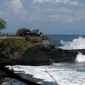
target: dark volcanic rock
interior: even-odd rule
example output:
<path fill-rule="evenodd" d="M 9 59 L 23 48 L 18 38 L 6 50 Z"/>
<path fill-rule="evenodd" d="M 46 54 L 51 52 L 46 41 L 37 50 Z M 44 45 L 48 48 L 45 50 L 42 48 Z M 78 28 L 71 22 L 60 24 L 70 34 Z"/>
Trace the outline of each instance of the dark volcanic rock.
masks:
<path fill-rule="evenodd" d="M 15 58 L 12 58 L 13 56 L 13 54 L 11 58 L 12 59 L 5 59 L 1 58 L 0 61 L 1 64 L 8 65 L 48 65 L 54 63 L 52 62 L 57 62 L 55 63 L 60 62 L 73 62 L 75 59 L 79 51 L 80 52 L 84 54 L 85 54 L 85 50 L 84 49 L 80 50 L 82 49 L 74 50 L 67 50 L 57 49 L 59 48 L 55 49 L 54 47 L 50 46 L 36 45 L 37 46 L 30 47 L 24 51 L 23 52 L 21 51 L 19 52 L 19 56 L 17 53 L 16 56 L 14 55 Z"/>
<path fill-rule="evenodd" d="M 73 51 L 68 50 L 56 49 L 53 53 L 52 51 L 51 57 L 54 62 L 73 62 L 75 60 L 76 56 L 78 53 Z"/>
<path fill-rule="evenodd" d="M 25 51 L 23 55 L 22 60 L 25 60 L 25 62 L 30 62 L 31 65 L 44 65 L 51 64 L 50 55 L 46 55 L 44 52 L 40 51 L 39 47 L 33 47 L 29 48 Z"/>
<path fill-rule="evenodd" d="M 30 64 L 35 65 L 40 65 L 47 64 L 45 65 L 50 64 L 54 62 L 73 62 L 75 60 L 76 56 L 78 53 L 79 52 L 68 50 L 56 49 L 52 48 L 54 49 L 50 49 L 50 47 L 46 47 L 38 46 L 39 47 L 36 46 L 34 47 L 32 47 L 28 49 L 25 51 L 22 59 L 26 61 L 24 62 L 30 62 Z"/>

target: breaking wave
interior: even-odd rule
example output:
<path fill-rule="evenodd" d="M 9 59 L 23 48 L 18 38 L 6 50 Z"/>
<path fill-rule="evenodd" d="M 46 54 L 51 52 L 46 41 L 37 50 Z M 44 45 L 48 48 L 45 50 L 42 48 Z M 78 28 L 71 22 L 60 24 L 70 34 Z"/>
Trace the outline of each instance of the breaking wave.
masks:
<path fill-rule="evenodd" d="M 65 41 L 61 40 L 60 43 L 64 46 L 58 47 L 60 48 L 66 50 L 64 49 L 68 50 L 81 49 L 85 49 L 85 38 L 81 37 L 77 37 L 79 38 L 76 38 L 71 41 Z M 77 56 L 76 57 L 75 62 L 80 63 L 85 63 L 85 55 L 83 55 L 83 54 L 79 52 Z"/>
<path fill-rule="evenodd" d="M 64 46 L 58 47 L 62 49 L 68 49 L 68 50 L 72 49 L 70 50 L 75 49 L 85 49 L 85 38 L 81 37 L 77 38 L 76 38 L 71 41 L 65 41 L 61 40 L 60 43 Z"/>
<path fill-rule="evenodd" d="M 81 54 L 83 53 L 78 53 L 78 55 L 76 57 L 75 62 L 80 63 L 85 63 L 85 55 Z"/>
<path fill-rule="evenodd" d="M 50 82 L 54 82 L 56 81 L 58 84 L 59 85 L 85 85 L 85 73 L 81 71 L 85 71 L 85 67 L 84 69 L 83 65 L 77 64 L 69 64 L 71 65 L 63 63 L 57 63 L 59 64 L 55 63 L 55 65 L 51 66 L 13 66 L 13 70 L 16 72 L 18 72 L 22 71 L 26 74 L 31 75 L 33 75 L 34 78 L 42 79 L 44 81 L 41 81 L 41 80 L 38 82 L 36 83 L 43 83 L 43 85 L 51 85 Z M 45 81 L 49 82 L 48 84 L 45 84 L 42 82 Z M 21 85 L 19 84 L 12 84 L 15 85 Z M 56 85 L 56 83 L 51 84 L 54 85 Z M 7 81 L 8 83 L 9 83 L 9 81 Z M 10 84 L 8 84 L 6 84 L 8 85 Z"/>

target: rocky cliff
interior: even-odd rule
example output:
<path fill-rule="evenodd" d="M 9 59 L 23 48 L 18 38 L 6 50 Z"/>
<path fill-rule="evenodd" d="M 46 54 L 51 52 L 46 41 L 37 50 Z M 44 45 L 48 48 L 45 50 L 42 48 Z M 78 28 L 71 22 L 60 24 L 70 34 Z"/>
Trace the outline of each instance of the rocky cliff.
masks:
<path fill-rule="evenodd" d="M 3 63 L 5 65 L 43 65 L 52 64 L 53 62 L 57 63 L 58 62 L 74 62 L 75 59 L 77 54 L 79 53 L 77 52 L 80 52 L 84 54 L 85 54 L 85 50 L 84 49 L 80 50 L 64 50 L 56 48 L 47 40 L 40 41 L 39 43 L 32 44 L 32 42 L 30 46 L 27 42 L 28 41 L 26 41 L 23 39 L 18 39 L 20 40 L 16 39 L 14 40 L 8 39 L 6 40 L 8 41 L 7 44 L 4 40 L 3 42 L 6 43 L 4 44 L 9 46 L 7 47 L 6 48 L 3 44 L 2 42 L 2 45 L 0 44 L 3 48 L 3 46 L 5 47 L 2 49 L 0 49 L 2 52 L 0 54 L 1 55 L 0 58 L 0 63 Z M 15 44 L 16 42 L 16 46 Z"/>

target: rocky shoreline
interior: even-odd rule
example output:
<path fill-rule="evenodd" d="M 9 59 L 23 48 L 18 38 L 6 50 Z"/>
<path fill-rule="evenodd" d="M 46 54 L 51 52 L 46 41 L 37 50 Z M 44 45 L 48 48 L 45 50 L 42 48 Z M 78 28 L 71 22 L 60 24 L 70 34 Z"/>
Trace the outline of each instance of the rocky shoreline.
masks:
<path fill-rule="evenodd" d="M 23 52 L 19 50 L 16 52 L 14 53 L 16 54 L 10 55 L 11 56 L 7 59 L 8 58 L 2 58 L 4 57 L 0 58 L 0 64 L 7 65 L 36 65 L 34 66 L 41 65 L 49 65 L 53 63 L 62 62 L 60 63 L 65 62 L 74 62 L 75 59 L 79 52 L 82 52 L 80 53 L 85 54 L 85 49 L 79 49 L 75 50 L 77 49 L 73 50 L 65 50 L 57 48 L 56 48 L 52 45 L 41 45 L 37 44 L 39 45 L 32 46 L 28 48 L 25 48 L 23 51 Z"/>
<path fill-rule="evenodd" d="M 51 44 L 45 44 L 45 43 L 43 44 L 39 43 L 41 44 L 37 44 L 29 47 L 26 47 L 23 49 L 23 53 L 22 50 L 19 50 L 12 55 L 11 54 L 9 58 L 3 57 L 5 58 L 1 57 L 0 58 L 0 65 L 5 65 L 3 66 L 10 65 L 31 65 L 36 66 L 45 65 L 49 65 L 53 63 L 64 62 L 71 63 L 69 62 L 74 62 L 75 59 L 78 53 L 81 52 L 83 54 L 85 54 L 85 50 L 83 49 L 75 50 L 77 49 L 73 50 L 65 50 L 57 48 Z M 6 74 L 2 71 L 0 71 L 0 74 L 3 74 L 1 75 L 0 76 L 0 82 L 4 81 L 3 80 L 5 75 L 6 77 Z"/>
<path fill-rule="evenodd" d="M 0 64 L 7 65 L 32 65 L 36 66 L 41 65 L 49 65 L 53 63 L 58 63 L 58 62 L 62 63 L 65 62 L 69 63 L 74 62 L 75 59 L 79 52 L 81 52 L 83 55 L 85 51 L 84 49 L 80 50 L 68 50 L 56 49 L 51 46 L 47 46 L 35 45 L 37 46 L 30 47 L 27 49 L 26 50 L 24 53 L 22 53 L 19 55 L 14 56 L 14 58 L 6 59 L 1 58 L 3 59 L 1 59 Z M 11 56 L 13 56 L 12 54 Z"/>

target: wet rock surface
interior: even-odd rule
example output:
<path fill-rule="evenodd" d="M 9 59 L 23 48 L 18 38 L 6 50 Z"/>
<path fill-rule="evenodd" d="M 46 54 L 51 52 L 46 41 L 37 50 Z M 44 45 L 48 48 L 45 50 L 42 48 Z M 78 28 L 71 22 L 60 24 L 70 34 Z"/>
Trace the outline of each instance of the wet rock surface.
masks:
<path fill-rule="evenodd" d="M 25 79 L 27 79 L 38 84 L 43 85 L 59 85 L 54 82 L 49 82 L 42 80 L 44 79 L 34 78 L 33 75 L 29 75 L 24 73 L 17 73 L 17 75 L 19 75 Z M 27 85 L 24 83 L 20 82 L 17 80 L 9 78 L 7 78 L 3 81 L 7 83 L 4 84 L 3 82 L 3 85 L 13 84 L 14 85 Z M 19 83 L 16 83 L 17 82 Z"/>

